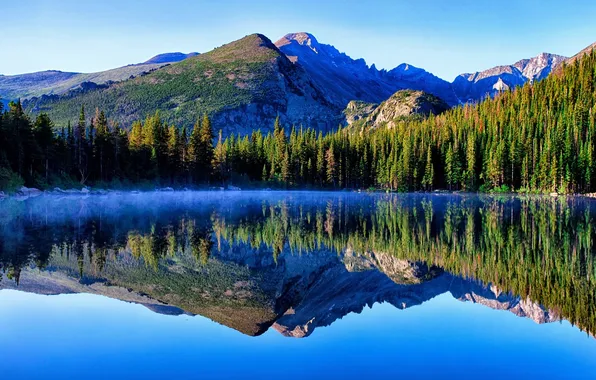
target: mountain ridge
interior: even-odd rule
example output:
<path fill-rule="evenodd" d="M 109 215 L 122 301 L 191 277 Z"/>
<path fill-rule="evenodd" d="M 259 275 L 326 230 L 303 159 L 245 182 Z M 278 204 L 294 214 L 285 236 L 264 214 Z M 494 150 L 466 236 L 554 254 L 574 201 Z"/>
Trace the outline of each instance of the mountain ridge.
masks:
<path fill-rule="evenodd" d="M 441 98 L 453 107 L 459 103 L 447 82 L 422 69 L 404 63 L 389 71 L 383 69 L 378 70 L 374 64 L 369 67 L 363 58 L 353 59 L 333 46 L 320 43 L 312 34 L 304 32 L 286 34 L 274 44 L 295 63 L 302 65 L 321 86 L 326 89 L 331 99 L 343 109 L 352 100 L 379 103 L 385 100 L 397 91 L 404 89 L 421 90 L 432 94 Z"/>

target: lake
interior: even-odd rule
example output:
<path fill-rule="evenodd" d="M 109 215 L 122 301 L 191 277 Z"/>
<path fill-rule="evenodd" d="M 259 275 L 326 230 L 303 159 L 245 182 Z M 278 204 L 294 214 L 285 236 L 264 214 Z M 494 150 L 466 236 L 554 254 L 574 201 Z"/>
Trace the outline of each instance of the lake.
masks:
<path fill-rule="evenodd" d="M 114 193 L 103 195 L 44 195 L 27 199 L 0 199 L 0 354 L 3 376 L 23 378 L 198 378 L 286 379 L 435 378 L 596 378 L 596 201 L 579 197 L 483 196 L 460 194 L 397 194 L 263 191 Z"/>

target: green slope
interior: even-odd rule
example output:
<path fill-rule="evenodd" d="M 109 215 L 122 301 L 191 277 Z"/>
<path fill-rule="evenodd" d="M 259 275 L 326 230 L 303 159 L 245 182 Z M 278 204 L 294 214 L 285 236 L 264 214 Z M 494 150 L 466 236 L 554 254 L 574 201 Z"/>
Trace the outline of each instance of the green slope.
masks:
<path fill-rule="evenodd" d="M 203 112 L 213 116 L 215 128 L 223 128 L 225 133 L 238 132 L 243 133 L 253 129 L 272 126 L 274 118 L 279 115 L 286 123 L 300 124 L 314 121 L 323 128 L 334 125 L 328 116 L 338 114 L 300 66 L 293 65 L 265 36 L 253 34 L 209 52 L 157 70 L 147 75 L 111 85 L 107 88 L 74 92 L 64 96 L 46 96 L 26 102 L 25 107 L 31 113 L 47 112 L 60 125 L 76 118 L 81 104 L 88 109 L 100 108 L 105 111 L 108 117 L 126 126 L 158 110 L 166 121 L 181 126 L 190 126 Z"/>

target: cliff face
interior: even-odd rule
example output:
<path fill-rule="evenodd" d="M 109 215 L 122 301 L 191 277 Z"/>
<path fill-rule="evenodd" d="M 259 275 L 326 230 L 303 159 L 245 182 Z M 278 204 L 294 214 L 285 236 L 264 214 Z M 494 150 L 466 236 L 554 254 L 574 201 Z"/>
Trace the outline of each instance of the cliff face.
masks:
<path fill-rule="evenodd" d="M 449 109 L 449 106 L 442 100 L 432 95 L 420 91 L 402 90 L 394 94 L 385 101 L 370 114 L 367 119 L 370 125 L 374 127 L 385 125 L 391 129 L 395 120 L 397 119 L 410 117 L 414 115 L 424 117 L 431 115 L 437 115 Z"/>

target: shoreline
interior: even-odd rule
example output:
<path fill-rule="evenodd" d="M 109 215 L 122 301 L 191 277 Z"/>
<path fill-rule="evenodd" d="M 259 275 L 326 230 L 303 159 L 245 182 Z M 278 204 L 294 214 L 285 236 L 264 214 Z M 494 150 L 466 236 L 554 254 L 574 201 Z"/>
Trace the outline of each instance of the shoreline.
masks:
<path fill-rule="evenodd" d="M 79 189 L 74 188 L 68 189 L 55 188 L 51 190 L 42 190 L 35 188 L 31 188 L 23 187 L 14 193 L 10 194 L 0 191 L 0 201 L 6 199 L 12 199 L 23 200 L 40 196 L 103 196 L 113 194 L 181 193 L 202 192 L 279 192 L 313 192 L 374 194 L 417 195 L 449 195 L 472 196 L 489 196 L 493 197 L 504 196 L 516 197 L 527 196 L 535 196 L 557 198 L 596 198 L 596 193 L 571 193 L 567 194 L 551 193 L 513 192 L 474 192 L 441 190 L 404 192 L 392 191 L 380 189 L 374 190 L 352 189 L 311 189 L 305 188 L 301 189 L 297 188 L 288 189 L 268 188 L 242 188 L 231 185 L 225 187 L 191 188 L 185 187 L 179 188 L 165 187 L 150 189 L 135 188 L 127 189 L 97 189 L 86 187 Z"/>

